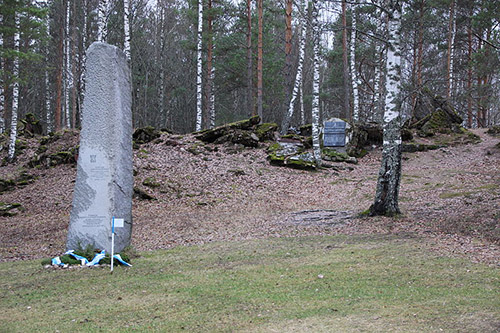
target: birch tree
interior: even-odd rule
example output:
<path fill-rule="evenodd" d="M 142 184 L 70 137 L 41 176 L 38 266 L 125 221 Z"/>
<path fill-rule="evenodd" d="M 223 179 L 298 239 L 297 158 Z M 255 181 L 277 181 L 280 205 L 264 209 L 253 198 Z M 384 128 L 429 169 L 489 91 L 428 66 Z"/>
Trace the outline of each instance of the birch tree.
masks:
<path fill-rule="evenodd" d="M 388 12 L 389 19 L 388 30 L 388 45 L 386 65 L 387 72 L 386 89 L 383 135 L 383 142 L 382 163 L 379 172 L 375 198 L 374 202 L 370 208 L 370 215 L 385 215 L 392 216 L 400 213 L 398 200 L 401 174 L 401 149 L 400 108 L 401 102 L 400 95 L 401 85 L 400 81 L 401 77 L 401 67 L 400 41 L 401 19 L 402 13 L 400 0 L 385 0 L 385 8 Z"/>
<path fill-rule="evenodd" d="M 313 48 L 313 74 L 312 105 L 312 133 L 314 157 L 317 167 L 321 166 L 321 152 L 319 138 L 319 91 L 320 77 L 319 73 L 320 61 L 319 57 L 320 45 L 319 17 L 318 0 L 312 0 L 312 18 L 311 16 L 312 24 Z"/>
<path fill-rule="evenodd" d="M 341 6 L 342 10 L 342 44 L 343 76 L 344 98 L 343 103 L 344 101 L 344 110 L 345 118 L 351 118 L 350 107 L 350 102 L 349 104 L 350 96 L 350 87 L 349 80 L 350 82 L 349 71 L 348 57 L 347 44 L 347 7 L 346 0 L 342 0 Z"/>
<path fill-rule="evenodd" d="M 72 82 L 72 72 L 71 65 L 70 46 L 71 39 L 70 28 L 70 0 L 66 0 L 65 17 L 65 42 L 64 47 L 65 69 L 65 82 L 64 89 L 65 111 L 65 125 L 67 128 L 71 128 L 70 119 L 70 100 L 69 96 L 71 88 Z"/>
<path fill-rule="evenodd" d="M 203 0 L 198 0 L 198 16 L 197 39 L 197 79 L 196 84 L 197 90 L 196 97 L 197 95 L 196 118 L 196 131 L 200 131 L 202 128 L 202 41 L 203 19 Z"/>
<path fill-rule="evenodd" d="M 129 62 L 130 62 L 131 58 L 131 52 L 130 45 L 131 37 L 130 33 L 129 12 L 130 14 L 129 0 L 123 0 L 123 8 L 124 12 L 123 16 L 124 26 L 124 52 Z"/>
<path fill-rule="evenodd" d="M 448 100 L 451 98 L 451 94 L 453 82 L 453 68 L 454 66 L 453 51 L 455 36 L 455 27 L 456 29 L 455 20 L 455 0 L 451 0 L 449 12 L 449 24 L 448 43 L 447 66 L 447 89 L 446 91 L 447 95 Z"/>
<path fill-rule="evenodd" d="M 301 30 L 299 42 L 299 56 L 297 70 L 291 98 L 288 107 L 287 112 L 282 123 L 281 134 L 286 134 L 290 124 L 293 114 L 295 101 L 296 101 L 302 82 L 302 77 L 303 65 L 305 56 L 305 52 L 306 26 L 306 21 L 305 16 L 301 16 Z"/>
<path fill-rule="evenodd" d="M 101 42 L 105 42 L 106 41 L 107 33 L 107 8 L 108 10 L 107 0 L 99 0 L 98 11 L 98 20 L 97 24 L 98 28 L 97 35 L 97 41 Z"/>
<path fill-rule="evenodd" d="M 353 96 L 353 121 L 358 123 L 359 119 L 359 96 L 358 89 L 359 83 L 358 76 L 356 71 L 355 62 L 356 58 L 355 57 L 356 35 L 356 17 L 355 6 L 353 3 L 351 6 L 352 23 L 351 26 L 351 32 L 350 55 L 350 65 L 351 77 Z"/>
<path fill-rule="evenodd" d="M 13 82 L 12 105 L 12 110 L 10 131 L 10 135 L 8 155 L 8 160 L 13 162 L 15 155 L 15 147 L 17 136 L 17 120 L 18 116 L 19 96 L 19 62 L 20 40 L 20 20 L 19 13 L 17 12 L 13 15 L 15 15 L 15 23 L 14 30 L 15 28 L 14 38 L 14 50 L 17 54 L 14 56 L 13 71 L 13 76 L 14 82 Z"/>

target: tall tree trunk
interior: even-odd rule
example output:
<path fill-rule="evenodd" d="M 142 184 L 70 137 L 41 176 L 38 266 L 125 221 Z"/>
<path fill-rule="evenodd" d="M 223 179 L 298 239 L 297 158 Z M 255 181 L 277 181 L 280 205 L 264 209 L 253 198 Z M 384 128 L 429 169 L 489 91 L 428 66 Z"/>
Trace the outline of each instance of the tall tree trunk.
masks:
<path fill-rule="evenodd" d="M 17 120 L 18 116 L 19 94 L 19 54 L 14 55 L 13 70 L 13 81 L 12 106 L 12 110 L 10 132 L 9 148 L 8 153 L 8 160 L 13 162 L 15 155 L 15 147 L 17 136 Z M 15 16 L 14 48 L 15 52 L 18 53 L 20 49 L 20 20 L 19 15 L 16 11 Z"/>
<path fill-rule="evenodd" d="M 398 200 L 401 174 L 401 156 L 402 148 L 400 122 L 400 112 L 401 98 L 400 100 L 401 70 L 400 66 L 401 60 L 400 48 L 401 12 L 401 3 L 397 0 L 386 0 L 386 7 L 389 11 L 388 45 L 387 60 L 386 104 L 384 116 L 382 164 L 379 172 L 375 198 L 374 203 L 370 208 L 370 215 L 394 215 L 400 213 Z"/>
<path fill-rule="evenodd" d="M 123 0 L 123 4 L 124 16 L 123 18 L 124 22 L 124 52 L 126 56 L 130 63 L 131 57 L 130 41 L 131 41 L 129 17 L 130 13 L 130 7 L 129 0 Z"/>
<path fill-rule="evenodd" d="M 100 42 L 105 42 L 107 37 L 107 5 L 107 0 L 99 0 L 98 11 L 98 19 L 97 26 L 98 24 L 97 40 Z"/>
<path fill-rule="evenodd" d="M 468 128 L 472 128 L 473 124 L 473 111 L 472 107 L 473 103 L 472 96 L 472 82 L 473 78 L 472 67 L 473 66 L 472 61 L 472 53 L 473 49 L 472 46 L 473 42 L 472 33 L 472 19 L 469 19 L 467 30 L 468 36 L 468 54 L 467 87 L 467 122 Z"/>
<path fill-rule="evenodd" d="M 66 6 L 65 11 L 65 44 L 64 48 L 65 66 L 65 83 L 64 87 L 65 113 L 65 125 L 68 129 L 71 127 L 70 106 L 70 94 L 72 82 L 72 72 L 71 63 L 70 46 L 71 42 L 70 23 L 70 0 L 65 1 Z"/>
<path fill-rule="evenodd" d="M 451 99 L 451 95 L 453 80 L 453 48 L 455 36 L 455 9 L 454 11 L 455 0 L 451 0 L 449 12 L 449 22 L 448 43 L 447 66 L 447 73 L 446 77 L 447 81 L 447 88 L 446 93 L 449 100 Z"/>
<path fill-rule="evenodd" d="M 73 44 L 72 42 L 71 57 L 72 61 L 71 66 L 72 87 L 71 92 L 72 116 L 72 122 L 71 127 L 76 129 L 77 103 L 77 84 L 76 61 L 76 43 L 77 39 L 75 26 L 72 30 L 72 38 Z M 73 14 L 76 18 L 76 1 L 73 1 Z M 76 25 L 76 21 L 77 20 L 73 19 L 73 25 Z"/>
<path fill-rule="evenodd" d="M 349 84 L 350 80 L 349 75 L 348 54 L 347 47 L 347 31 L 346 8 L 346 0 L 342 0 L 342 28 L 343 26 L 342 35 L 342 41 L 343 61 L 343 65 L 344 99 L 344 117 L 347 119 L 352 119 L 350 109 L 350 93 Z"/>
<path fill-rule="evenodd" d="M 355 56 L 356 34 L 356 19 L 355 6 L 353 3 L 351 6 L 352 23 L 351 27 L 351 34 L 350 57 L 350 67 L 352 82 L 351 80 L 352 85 L 353 97 L 353 121 L 358 123 L 359 119 L 359 112 L 360 114 L 359 105 L 359 100 L 358 87 L 359 83 L 355 65 Z"/>
<path fill-rule="evenodd" d="M 3 84 L 4 83 L 0 84 L 0 134 L 3 134 L 5 131 L 5 122 L 4 118 L 5 102 L 4 89 Z M 4 70 L 4 62 L 2 57 L 0 57 L 0 72 Z M 0 34 L 0 49 L 4 48 L 3 47 L 3 36 L 4 35 Z M 3 26 L 4 22 L 4 18 L 0 16 L 0 22 Z"/>
<path fill-rule="evenodd" d="M 165 53 L 165 35 L 164 31 L 165 25 L 164 26 L 165 18 L 165 10 L 162 4 L 160 6 L 160 55 L 159 59 L 160 63 L 159 70 L 160 68 L 160 127 L 164 127 L 167 128 L 167 122 L 168 116 L 165 109 L 165 70 L 164 66 L 165 58 L 164 59 Z"/>
<path fill-rule="evenodd" d="M 63 84 L 64 55 L 64 21 L 61 19 L 59 27 L 59 37 L 57 50 L 58 52 L 58 63 L 56 75 L 56 95 L 54 117 L 54 123 L 55 131 L 58 131 L 62 129 L 61 122 L 61 116 L 63 105 L 62 107 Z"/>
<path fill-rule="evenodd" d="M 214 101 L 215 103 L 214 88 L 214 81 L 215 69 L 213 65 L 213 30 L 212 26 L 213 22 L 212 13 L 212 0 L 208 0 L 208 4 L 207 9 L 208 9 L 207 24 L 208 44 L 207 42 L 207 81 L 206 85 L 207 89 L 207 112 L 209 120 L 209 128 L 215 128 L 215 108 Z"/>
<path fill-rule="evenodd" d="M 293 0 L 286 0 L 285 13 L 285 56 L 284 79 L 284 95 L 285 97 L 283 105 L 283 113 L 285 118 L 288 111 L 287 107 L 292 93 L 292 87 L 293 83 L 292 74 L 292 61 L 293 63 L 292 54 L 292 20 Z"/>
<path fill-rule="evenodd" d="M 252 21 L 251 4 L 251 0 L 247 0 L 247 60 L 247 102 L 248 114 L 255 116 L 254 100 L 253 95 L 253 68 L 252 61 L 253 63 L 252 44 Z"/>
<path fill-rule="evenodd" d="M 319 15 L 318 0 L 312 0 L 312 18 L 311 16 L 312 24 L 313 46 L 313 74 L 312 105 L 312 134 L 314 158 L 317 166 L 321 166 L 321 153 L 319 135 L 320 128 L 319 119 L 319 97 L 320 91 L 319 87 L 320 83 L 319 68 L 320 63 L 319 54 L 320 39 L 319 24 Z"/>
<path fill-rule="evenodd" d="M 263 0 L 257 0 L 258 8 L 258 44 L 257 67 L 257 112 L 262 122 L 263 116 Z"/>
<path fill-rule="evenodd" d="M 301 30 L 299 44 L 299 55 L 297 71 L 291 98 L 289 103 L 287 112 L 283 120 L 281 128 L 281 134 L 286 134 L 290 124 L 293 114 L 294 109 L 294 105 L 302 83 L 302 73 L 305 54 L 306 25 L 305 18 L 301 18 Z"/>
<path fill-rule="evenodd" d="M 197 85 L 196 83 L 197 89 L 197 98 L 196 121 L 196 131 L 200 131 L 202 128 L 202 39 L 203 17 L 203 0 L 198 0 L 198 16 L 197 39 Z"/>

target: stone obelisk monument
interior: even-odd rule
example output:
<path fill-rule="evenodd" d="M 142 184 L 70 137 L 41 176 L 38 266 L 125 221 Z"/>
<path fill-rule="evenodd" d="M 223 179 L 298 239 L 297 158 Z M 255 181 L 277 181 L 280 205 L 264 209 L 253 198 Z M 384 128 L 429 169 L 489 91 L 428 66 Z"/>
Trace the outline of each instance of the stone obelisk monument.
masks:
<path fill-rule="evenodd" d="M 119 252 L 130 244 L 132 219 L 133 170 L 132 157 L 132 128 L 130 72 L 125 54 L 119 48 L 100 42 L 94 42 L 87 51 L 86 72 L 86 88 L 82 112 L 82 124 L 77 172 L 67 243 L 67 249 L 78 249 L 91 245 L 98 249 L 111 251 L 111 226 L 113 217 L 124 219 L 124 228 L 115 228 L 115 252 Z"/>

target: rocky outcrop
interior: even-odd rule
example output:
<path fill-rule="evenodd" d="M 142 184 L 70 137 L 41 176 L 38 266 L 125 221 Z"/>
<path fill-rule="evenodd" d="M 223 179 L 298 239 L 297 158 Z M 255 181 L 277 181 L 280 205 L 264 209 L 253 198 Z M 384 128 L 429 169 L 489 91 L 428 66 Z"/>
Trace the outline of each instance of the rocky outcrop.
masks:
<path fill-rule="evenodd" d="M 140 128 L 136 129 L 133 134 L 133 139 L 136 144 L 141 144 L 148 143 L 160 137 L 161 133 L 153 127 L 151 126 L 146 126 L 148 127 Z"/>
<path fill-rule="evenodd" d="M 240 144 L 246 147 L 258 147 L 259 142 L 275 139 L 275 133 L 278 128 L 277 124 L 269 123 L 260 124 L 260 117 L 254 116 L 252 118 L 220 126 L 213 129 L 209 129 L 194 133 L 197 139 L 207 143 L 221 144 L 226 143 Z"/>
<path fill-rule="evenodd" d="M 298 142 L 284 142 L 278 141 L 268 147 L 268 159 L 272 165 L 283 166 L 299 169 L 310 170 L 316 170 L 316 164 L 312 152 L 307 152 L 304 147 L 302 143 Z"/>

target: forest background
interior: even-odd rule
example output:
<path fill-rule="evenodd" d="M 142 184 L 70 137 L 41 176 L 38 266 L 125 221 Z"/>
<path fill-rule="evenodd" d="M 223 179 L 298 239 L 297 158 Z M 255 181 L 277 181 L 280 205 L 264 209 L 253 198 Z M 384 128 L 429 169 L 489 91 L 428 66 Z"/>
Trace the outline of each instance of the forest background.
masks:
<path fill-rule="evenodd" d="M 134 127 L 152 126 L 182 133 L 197 130 L 197 113 L 202 112 L 201 128 L 205 128 L 249 117 L 259 111 L 264 121 L 282 124 L 286 119 L 299 63 L 301 36 L 305 36 L 303 70 L 290 124 L 296 126 L 311 122 L 313 44 L 320 44 L 320 121 L 333 117 L 349 119 L 356 113 L 361 121 L 382 122 L 385 80 L 386 16 L 383 1 L 319 1 L 320 41 L 312 39 L 310 4 L 306 1 L 278 0 L 198 0 L 106 0 L 47 0 L 2 0 L 0 8 L 0 132 L 11 129 L 13 109 L 20 120 L 30 112 L 42 121 L 44 132 L 80 127 L 80 112 L 85 90 L 85 49 L 99 38 L 100 8 L 104 26 L 102 39 L 121 48 L 130 48 L 130 65 L 132 70 Z M 500 5 L 497 1 L 477 0 L 402 0 L 403 8 L 401 43 L 402 122 L 413 116 L 418 110 L 424 86 L 434 93 L 448 98 L 462 117 L 466 127 L 485 127 L 500 123 L 499 98 Z M 199 31 L 202 37 L 200 49 L 197 39 Z M 202 68 L 198 70 L 197 63 L 201 58 Z M 197 100 L 197 93 L 203 92 L 202 98 Z M 216 119 L 209 117 L 212 109 Z"/>

